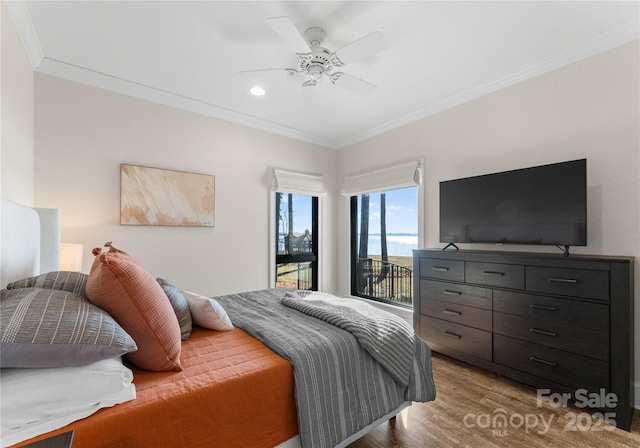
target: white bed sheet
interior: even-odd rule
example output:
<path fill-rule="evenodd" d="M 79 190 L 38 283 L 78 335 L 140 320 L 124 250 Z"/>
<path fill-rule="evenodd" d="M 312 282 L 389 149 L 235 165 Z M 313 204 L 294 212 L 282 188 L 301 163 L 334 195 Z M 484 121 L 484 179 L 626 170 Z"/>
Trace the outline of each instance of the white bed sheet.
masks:
<path fill-rule="evenodd" d="M 90 415 L 100 409 L 135 399 L 136 393 L 131 370 L 124 366 L 120 357 L 103 360 L 86 366 L 38 369 L 0 369 L 0 446 L 5 447 L 53 430 Z"/>

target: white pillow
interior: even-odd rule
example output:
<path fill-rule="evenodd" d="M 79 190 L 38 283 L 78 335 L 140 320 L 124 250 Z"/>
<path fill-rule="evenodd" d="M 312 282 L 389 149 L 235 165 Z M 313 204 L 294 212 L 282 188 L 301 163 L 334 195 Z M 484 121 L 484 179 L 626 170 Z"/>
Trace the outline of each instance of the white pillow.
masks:
<path fill-rule="evenodd" d="M 234 327 L 226 312 L 220 304 L 212 298 L 210 298 L 188 291 L 181 291 L 188 302 L 192 317 L 196 324 L 202 327 L 219 331 L 226 331 L 233 330 Z"/>
<path fill-rule="evenodd" d="M 2 416 L 0 428 L 0 437 L 2 446 L 8 446 L 64 426 L 76 420 L 89 416 L 101 408 L 108 407 L 134 399 L 136 395 L 132 371 L 124 366 L 120 357 L 115 357 L 82 366 L 34 369 L 2 369 L 0 385 L 0 412 Z"/>

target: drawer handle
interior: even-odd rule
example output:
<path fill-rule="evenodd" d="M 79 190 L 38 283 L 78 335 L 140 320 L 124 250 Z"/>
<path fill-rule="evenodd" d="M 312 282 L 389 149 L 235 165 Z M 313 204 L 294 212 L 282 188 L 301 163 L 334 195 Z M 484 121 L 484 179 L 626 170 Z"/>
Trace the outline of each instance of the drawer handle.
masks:
<path fill-rule="evenodd" d="M 502 276 L 506 275 L 502 272 L 492 271 L 484 271 L 483 270 L 482 275 L 489 276 Z"/>
<path fill-rule="evenodd" d="M 447 272 L 451 269 L 447 267 L 443 267 L 435 266 L 431 268 L 432 271 L 443 272 Z"/>
<path fill-rule="evenodd" d="M 536 329 L 534 328 L 530 328 L 529 330 L 531 333 L 544 335 L 554 337 L 558 336 L 557 335 L 557 333 L 547 331 L 543 330 Z"/>
<path fill-rule="evenodd" d="M 577 284 L 578 282 L 578 280 L 576 279 L 560 278 L 548 278 L 548 282 L 551 283 L 558 283 Z"/>
<path fill-rule="evenodd" d="M 461 339 L 462 337 L 463 336 L 447 331 L 446 331 L 443 333 L 447 336 L 457 339 Z"/>
<path fill-rule="evenodd" d="M 543 310 L 548 311 L 555 311 L 558 309 L 555 307 L 550 306 L 535 304 L 530 304 L 529 307 L 531 309 Z"/>
<path fill-rule="evenodd" d="M 536 362 L 547 365 L 552 366 L 557 366 L 557 363 L 550 361 L 545 360 L 540 358 L 535 357 L 531 356 L 533 357 L 530 357 L 530 361 Z"/>
<path fill-rule="evenodd" d="M 458 296 L 462 294 L 463 293 L 459 291 L 445 290 L 442 293 L 445 295 L 453 295 Z"/>
<path fill-rule="evenodd" d="M 450 310 L 449 309 L 445 309 L 443 312 L 443 314 L 452 315 L 461 316 L 462 314 L 461 312 Z"/>

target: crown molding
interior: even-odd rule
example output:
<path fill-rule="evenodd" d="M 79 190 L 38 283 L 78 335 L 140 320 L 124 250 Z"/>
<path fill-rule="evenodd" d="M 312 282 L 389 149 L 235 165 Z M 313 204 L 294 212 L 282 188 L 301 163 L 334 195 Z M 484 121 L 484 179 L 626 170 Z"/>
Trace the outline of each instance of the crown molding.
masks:
<path fill-rule="evenodd" d="M 23 43 L 26 52 L 34 71 L 100 88 L 204 115 L 276 134 L 332 149 L 337 149 L 331 139 L 304 132 L 266 120 L 244 114 L 212 104 L 153 87 L 109 75 L 46 57 L 43 51 L 27 7 L 27 0 L 11 0 L 5 2 Z"/>
<path fill-rule="evenodd" d="M 340 149 L 366 140 L 491 93 L 640 38 L 640 22 L 635 21 L 603 34 L 585 41 L 490 81 L 433 101 L 414 111 L 356 133 L 338 138 L 327 138 L 285 126 L 269 121 L 154 87 L 130 81 L 49 58 L 44 55 L 31 18 L 24 0 L 6 1 L 32 65 L 36 71 L 131 96 L 227 121 L 332 149 Z"/>
<path fill-rule="evenodd" d="M 27 8 L 26 1 L 22 0 L 18 1 L 13 0 L 4 2 L 7 6 L 24 46 L 28 57 L 34 70 L 40 65 L 44 58 L 44 54 L 38 38 L 30 15 Z"/>
<path fill-rule="evenodd" d="M 328 139 L 304 132 L 266 120 L 238 112 L 199 100 L 154 87 L 95 71 L 71 64 L 45 57 L 36 72 L 61 78 L 118 93 L 215 118 L 303 141 L 332 149 L 332 142 Z"/>
<path fill-rule="evenodd" d="M 491 81 L 434 101 L 419 109 L 361 132 L 333 141 L 334 148 L 343 148 L 406 125 L 435 114 L 510 86 L 581 60 L 640 38 L 640 21 L 635 21 L 597 37 L 588 40 L 563 50 L 506 74 Z"/>

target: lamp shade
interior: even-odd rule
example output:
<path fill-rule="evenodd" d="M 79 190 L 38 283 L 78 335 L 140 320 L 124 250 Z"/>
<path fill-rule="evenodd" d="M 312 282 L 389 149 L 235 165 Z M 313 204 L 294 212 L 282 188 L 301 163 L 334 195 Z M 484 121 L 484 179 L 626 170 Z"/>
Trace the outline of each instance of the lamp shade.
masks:
<path fill-rule="evenodd" d="M 62 243 L 60 246 L 60 271 L 81 271 L 82 267 L 83 249 L 83 244 L 68 244 Z"/>

